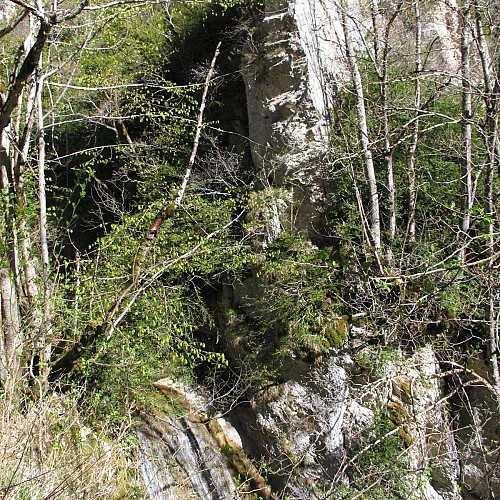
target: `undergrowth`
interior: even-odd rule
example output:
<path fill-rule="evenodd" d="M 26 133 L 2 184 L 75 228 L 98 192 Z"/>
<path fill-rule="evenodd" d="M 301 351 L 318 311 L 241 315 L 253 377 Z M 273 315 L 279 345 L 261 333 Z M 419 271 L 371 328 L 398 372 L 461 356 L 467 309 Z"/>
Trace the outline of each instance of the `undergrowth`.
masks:
<path fill-rule="evenodd" d="M 44 397 L 27 397 L 21 401 L 13 399 L 4 393 L 0 393 L 0 499 L 19 500 L 28 500 L 55 498 L 72 499 L 90 498 L 95 499 L 125 499 L 142 498 L 142 491 L 138 477 L 137 463 L 133 455 L 134 444 L 130 439 L 131 418 L 123 422 L 120 428 L 96 430 L 84 424 L 92 416 L 85 413 L 89 411 L 86 407 L 78 408 L 78 390 L 64 394 L 53 393 Z"/>

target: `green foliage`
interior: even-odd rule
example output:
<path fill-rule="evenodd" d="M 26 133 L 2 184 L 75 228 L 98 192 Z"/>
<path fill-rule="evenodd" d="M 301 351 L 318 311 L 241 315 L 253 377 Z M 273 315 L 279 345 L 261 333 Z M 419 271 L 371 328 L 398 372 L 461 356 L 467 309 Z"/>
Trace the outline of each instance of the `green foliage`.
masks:
<path fill-rule="evenodd" d="M 263 4 L 262 0 L 253 1 L 247 0 L 209 0 L 209 3 L 220 6 L 224 12 L 225 11 L 231 8 L 246 6 L 258 7 Z"/>
<path fill-rule="evenodd" d="M 403 357 L 398 351 L 391 347 L 387 346 L 370 346 L 361 350 L 354 358 L 357 364 L 370 372 L 370 374 L 376 378 L 381 378 L 385 376 L 389 373 L 394 370 L 394 364 L 403 362 Z"/>
<path fill-rule="evenodd" d="M 332 189 L 327 193 L 323 209 L 325 221 L 326 230 L 341 241 L 357 242 L 362 240 L 362 230 L 361 223 L 358 212 L 358 208 L 353 184 L 353 180 L 348 168 L 340 163 L 334 160 L 333 171 L 329 174 L 332 185 Z"/>
<path fill-rule="evenodd" d="M 460 167 L 461 133 L 460 125 L 461 105 L 460 96 L 439 83 L 426 81 L 422 88 L 422 112 L 419 118 L 419 139 L 416 152 L 416 184 L 418 191 L 417 220 L 419 239 L 423 246 L 436 241 L 443 242 L 444 237 L 450 244 L 456 236 L 450 229 L 458 219 L 460 207 Z M 385 141 L 382 117 L 385 110 L 387 114 L 392 146 L 391 154 L 396 192 L 398 234 L 395 242 L 385 242 L 393 245 L 398 253 L 405 242 L 405 230 L 411 208 L 408 203 L 409 195 L 408 151 L 412 138 L 410 125 L 414 119 L 414 81 L 408 78 L 398 61 L 390 62 L 387 92 L 389 101 L 385 109 L 380 90 L 380 83 L 371 61 L 360 59 L 359 63 L 363 76 L 364 93 L 371 147 L 380 193 L 381 214 L 383 229 L 387 226 L 388 198 L 386 194 L 387 178 Z M 350 89 L 344 89 L 339 97 L 335 115 L 335 125 L 331 134 L 332 152 L 332 165 L 329 175 L 332 182 L 332 189 L 325 213 L 332 236 L 356 242 L 361 240 L 361 222 L 355 194 L 355 183 L 359 190 L 364 206 L 368 206 L 369 194 L 366 183 L 360 142 L 356 140 L 358 133 L 355 93 Z M 480 134 L 474 134 L 475 146 L 479 146 Z M 479 165 L 481 161 L 480 153 L 472 160 Z M 481 151 L 482 147 L 474 147 L 474 151 Z"/>
<path fill-rule="evenodd" d="M 266 250 L 259 261 L 257 275 L 262 284 L 262 299 L 257 299 L 251 302 L 255 310 L 255 319 L 266 336 L 280 336 L 275 356 L 282 361 L 291 356 L 306 359 L 324 354 L 332 348 L 338 348 L 347 338 L 349 328 L 346 319 L 341 316 L 341 311 L 335 295 L 338 263 L 332 259 L 330 248 L 319 249 L 311 244 L 304 234 L 291 231 L 281 234 Z"/>
<path fill-rule="evenodd" d="M 407 479 L 409 468 L 404 456 L 404 449 L 402 440 L 398 434 L 387 435 L 394 429 L 394 425 L 385 410 L 377 408 L 375 412 L 373 425 L 366 430 L 359 446 L 359 450 L 368 445 L 374 443 L 368 450 L 357 455 L 358 450 L 351 450 L 356 458 L 353 462 L 351 469 L 348 473 L 350 478 L 349 485 L 344 488 L 340 494 L 342 499 L 359 498 L 364 500 L 389 499 L 406 499 L 410 493 L 410 485 Z"/>
<path fill-rule="evenodd" d="M 164 34 L 167 28 L 167 21 L 161 9 L 137 7 L 133 6 L 122 6 L 114 9 L 112 14 L 96 19 L 92 39 L 84 45 L 81 57 L 76 81 L 79 85 L 91 87 L 108 86 L 128 83 L 153 74 L 158 70 L 163 54 L 165 43 Z M 71 36 L 78 37 L 78 32 L 72 32 Z"/>
<path fill-rule="evenodd" d="M 118 147 L 98 149 L 74 155 L 67 167 L 71 174 L 71 184 L 53 191 L 58 205 L 67 204 L 61 211 L 67 214 L 68 226 L 86 210 L 96 189 L 92 177 L 99 177 L 98 186 L 106 185 L 111 197 L 116 191 L 127 198 L 119 212 L 106 215 L 109 208 L 102 204 L 97 207 L 104 215 L 98 223 L 103 234 L 86 260 L 82 259 L 78 276 L 79 287 L 75 294 L 71 288 L 74 281 L 69 267 L 61 291 L 74 302 L 74 307 L 59 306 L 61 317 L 70 320 L 72 341 L 78 342 L 79 336 L 100 324 L 132 276 L 132 265 L 144 246 L 146 233 L 164 206 L 174 200 L 188 162 L 202 85 L 176 67 L 177 57 L 192 70 L 192 60 L 205 65 L 205 51 L 211 57 L 214 48 L 205 43 L 201 52 L 199 34 L 212 37 L 228 23 L 221 18 L 245 2 L 180 2 L 172 5 L 167 17 L 164 10 L 121 7 L 111 16 L 104 16 L 96 22 L 94 35 L 86 45 L 73 81 L 78 86 L 133 86 L 92 91 L 92 103 L 87 90 L 67 90 L 68 99 L 60 102 L 70 117 L 97 113 L 95 143 L 104 145 L 118 141 Z M 193 188 L 188 187 L 181 209 L 164 222 L 142 266 L 140 290 L 111 338 L 100 338 L 79 361 L 77 375 L 93 387 L 90 402 L 116 423 L 133 404 L 155 407 L 157 395 L 151 382 L 168 375 L 188 376 L 192 369 L 200 364 L 224 369 L 228 362 L 210 335 L 217 336 L 214 319 L 203 298 L 204 290 L 222 280 L 234 281 L 245 269 L 250 259 L 247 248 L 240 244 L 239 218 L 246 198 L 241 186 L 224 184 L 224 188 L 211 189 L 212 178 L 195 175 Z M 55 145 L 68 142 L 77 150 L 92 133 L 88 123 L 72 122 L 60 129 Z M 197 41 L 191 57 L 185 57 L 191 39 Z M 189 85 L 177 87 L 181 77 L 190 77 Z M 69 33 L 67 37 L 78 40 L 78 33 Z M 178 78 L 175 84 L 169 80 L 170 73 Z M 123 50 L 123 57 L 116 57 L 116 50 Z M 125 132 L 134 140 L 131 146 Z M 206 146 L 202 140 L 200 156 Z"/>
<path fill-rule="evenodd" d="M 119 408 L 126 409 L 130 401 L 149 406 L 154 405 L 156 398 L 151 384 L 157 379 L 202 364 L 219 368 L 227 366 L 227 361 L 223 354 L 208 348 L 208 340 L 199 335 L 200 329 L 210 331 L 215 328 L 212 313 L 207 309 L 202 296 L 203 288 L 217 282 L 222 276 L 233 281 L 244 268 L 247 257 L 245 247 L 241 246 L 231 222 L 235 207 L 235 200 L 228 198 L 221 199 L 205 198 L 195 194 L 187 194 L 182 207 L 172 219 L 168 219 L 161 228 L 152 251 L 144 263 L 144 288 L 121 323 L 119 332 L 110 339 L 101 339 L 95 350 L 81 361 L 82 374 L 96 381 L 96 385 L 106 388 L 104 394 L 101 390 L 93 404 L 102 403 L 110 414 L 120 416 Z M 122 223 L 111 227 L 108 235 L 99 240 L 99 259 L 84 265 L 81 294 L 90 298 L 80 315 L 86 317 L 85 324 L 97 324 L 105 311 L 109 310 L 131 275 L 131 264 L 144 241 L 145 235 L 165 201 L 164 196 L 146 208 L 125 217 Z"/>

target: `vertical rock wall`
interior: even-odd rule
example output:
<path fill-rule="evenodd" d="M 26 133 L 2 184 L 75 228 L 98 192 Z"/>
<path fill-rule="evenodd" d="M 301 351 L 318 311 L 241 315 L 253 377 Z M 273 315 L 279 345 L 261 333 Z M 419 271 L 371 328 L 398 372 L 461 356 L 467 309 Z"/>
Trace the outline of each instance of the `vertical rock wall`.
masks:
<path fill-rule="evenodd" d="M 356 31 L 349 34 L 356 49 L 365 50 L 373 32 L 370 4 L 362 4 L 354 0 L 265 0 L 263 15 L 244 49 L 242 73 L 246 85 L 249 129 L 253 159 L 259 171 L 258 178 L 261 188 L 285 187 L 289 195 L 276 194 L 276 205 L 271 208 L 273 232 L 279 233 L 282 227 L 312 228 L 325 194 L 326 167 L 329 153 L 329 136 L 335 124 L 335 108 L 338 104 L 339 90 L 351 82 L 345 55 L 344 36 L 341 21 L 341 9 L 345 10 Z M 457 74 L 459 57 L 457 38 L 458 22 L 453 1 L 447 5 L 438 2 L 426 3 L 422 23 L 422 45 L 430 54 L 426 61 L 426 69 L 445 79 Z M 414 71 L 414 29 L 411 6 L 398 7 L 404 12 L 397 17 L 390 32 L 391 56 L 406 72 Z M 373 6 L 379 10 L 380 29 L 384 28 L 384 15 L 391 17 L 397 4 L 389 3 L 383 5 L 373 2 Z M 295 209 L 283 208 L 282 201 L 292 200 Z"/>
<path fill-rule="evenodd" d="M 242 71 L 247 90 L 247 101 L 249 120 L 249 133 L 251 141 L 253 159 L 259 171 L 258 179 L 262 188 L 285 187 L 298 206 L 295 214 L 288 218 L 288 210 L 279 210 L 277 215 L 282 225 L 308 226 L 323 196 L 322 166 L 328 150 L 328 127 L 331 122 L 331 111 L 337 91 L 337 76 L 333 71 L 338 65 L 334 62 L 339 57 L 324 57 L 327 36 L 318 29 L 321 17 L 309 15 L 308 8 L 314 8 L 322 2 L 301 2 L 297 4 L 283 0 L 266 1 L 263 16 L 254 35 L 247 43 Z"/>
<path fill-rule="evenodd" d="M 390 56 L 404 74 L 414 71 L 415 30 L 413 4 L 325 0 L 266 0 L 263 14 L 245 48 L 242 72 L 246 85 L 250 135 L 253 159 L 257 167 L 260 186 L 275 195 L 269 197 L 272 230 L 268 240 L 287 227 L 313 229 L 327 188 L 325 167 L 330 156 L 329 135 L 335 125 L 336 109 L 341 89 L 350 85 L 351 78 L 345 58 L 344 37 L 341 20 L 341 8 L 345 10 L 357 32 L 349 34 L 357 50 L 366 50 L 373 39 L 373 8 L 381 31 L 397 8 L 402 10 L 395 20 L 389 36 Z M 458 485 L 462 475 L 457 447 L 446 406 L 440 368 L 432 347 L 418 348 L 407 363 L 389 363 L 382 379 L 358 378 L 359 365 L 352 361 L 331 358 L 299 380 L 293 378 L 260 396 L 254 403 L 259 432 L 266 436 L 269 456 L 283 457 L 277 466 L 294 473 L 283 473 L 280 487 L 292 498 L 319 498 L 331 489 L 332 477 L 340 484 L 348 480 L 347 453 L 357 448 L 357 443 L 373 424 L 376 407 L 386 411 L 408 449 L 406 456 L 411 471 L 415 498 L 450 500 L 462 498 Z M 427 54 L 425 70 L 444 82 L 453 80 L 459 73 L 460 51 L 456 2 L 422 2 L 422 49 Z M 311 376 L 317 381 L 311 385 Z"/>

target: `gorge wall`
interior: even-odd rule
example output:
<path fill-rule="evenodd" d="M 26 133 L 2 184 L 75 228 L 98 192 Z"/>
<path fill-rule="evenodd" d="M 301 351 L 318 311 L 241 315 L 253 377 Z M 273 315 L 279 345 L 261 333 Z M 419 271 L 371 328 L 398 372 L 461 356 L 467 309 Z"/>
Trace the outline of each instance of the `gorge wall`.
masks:
<path fill-rule="evenodd" d="M 332 500 L 492 500 L 500 498 L 500 10 L 496 0 L 139 0 L 94 1 L 6 0 L 0 3 L 0 436 L 0 498 L 92 498 Z"/>
<path fill-rule="evenodd" d="M 500 477 L 494 443 L 498 436 L 497 407 L 488 385 L 487 365 L 481 361 L 464 373 L 470 405 L 466 408 L 455 396 L 459 390 L 447 382 L 447 376 L 457 368 L 439 357 L 431 342 L 405 342 L 386 350 L 380 340 L 373 341 L 373 326 L 353 317 L 345 319 L 343 337 L 336 347 L 310 360 L 288 358 L 279 369 L 279 378 L 267 387 L 241 394 L 240 401 L 223 416 L 228 426 L 217 426 L 218 446 L 225 441 L 226 468 L 243 483 L 250 482 L 262 498 L 318 499 L 369 498 L 371 488 L 378 487 L 379 498 L 409 498 L 433 500 L 491 499 L 500 497 Z M 319 240 L 322 206 L 333 181 L 325 169 L 331 155 L 330 137 L 335 130 L 342 89 L 350 88 L 352 75 L 346 56 L 345 41 L 348 35 L 357 50 L 363 51 L 373 34 L 375 8 L 379 31 L 394 23 L 386 41 L 391 45 L 390 58 L 405 72 L 413 71 L 411 54 L 414 49 L 415 31 L 410 11 L 396 18 L 395 10 L 403 7 L 395 2 L 363 4 L 354 1 L 312 0 L 266 0 L 243 49 L 241 73 L 245 83 L 251 152 L 256 171 L 256 185 L 267 194 L 268 205 L 264 224 L 259 230 L 263 247 L 267 247 L 286 229 L 306 230 L 313 241 Z M 438 84 L 449 85 L 457 81 L 460 61 L 459 26 L 455 3 L 426 2 L 421 17 L 422 50 L 427 56 L 425 71 L 433 73 Z M 221 337 L 234 369 L 244 374 L 244 348 L 239 340 L 254 324 L 251 301 L 263 293 L 258 276 L 251 276 L 241 285 L 225 288 L 216 299 Z M 218 492 L 213 484 L 213 498 L 230 498 L 238 494 L 230 488 Z M 243 319 L 234 326 L 228 316 L 227 309 L 238 309 Z"/>

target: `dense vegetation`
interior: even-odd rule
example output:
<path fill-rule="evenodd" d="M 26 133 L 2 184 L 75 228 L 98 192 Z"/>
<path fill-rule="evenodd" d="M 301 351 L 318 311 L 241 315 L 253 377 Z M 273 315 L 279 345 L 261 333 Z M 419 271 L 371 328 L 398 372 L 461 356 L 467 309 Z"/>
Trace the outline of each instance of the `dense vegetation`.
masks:
<path fill-rule="evenodd" d="M 8 1 L 1 23 L 1 202 L 0 463 L 0 492 L 6 498 L 46 498 L 64 491 L 64 497 L 141 497 L 141 490 L 128 457 L 134 456 L 133 419 L 162 405 L 151 383 L 164 375 L 204 384 L 218 374 L 221 384 L 231 380 L 232 370 L 246 366 L 250 375 L 244 389 L 250 394 L 281 379 L 290 359 L 311 363 L 346 347 L 351 325 L 369 330 L 369 350 L 357 352 L 357 362 L 377 375 L 377 364 L 430 341 L 445 367 L 454 372 L 448 383 L 452 393 L 460 383 L 487 379 L 493 401 L 500 406 L 500 378 L 498 370 L 498 201 L 500 160 L 498 11 L 463 1 L 459 9 L 462 54 L 458 74 L 445 77 L 425 68 L 432 48 L 421 43 L 419 3 L 400 2 L 395 11 L 372 14 L 374 43 L 356 51 L 350 36 L 358 27 L 344 15 L 346 64 L 353 76 L 337 96 L 328 155 L 322 161 L 325 193 L 314 222 L 315 234 L 294 225 L 293 218 L 282 215 L 279 233 L 269 231 L 276 205 L 284 202 L 288 214 L 300 210 L 300 202 L 289 197 L 286 185 L 260 186 L 250 157 L 243 86 L 239 73 L 242 44 L 257 28 L 260 5 L 246 0 L 191 2 L 64 2 L 58 6 Z M 358 498 L 368 485 L 360 483 L 360 470 L 386 474 L 386 468 L 397 460 L 406 443 L 394 434 L 352 466 L 352 484 L 341 495 Z M 402 60 L 391 54 L 398 17 L 411 17 L 416 26 L 415 53 Z M 375 485 L 365 499 L 390 494 L 404 496 L 404 466 L 393 471 L 388 487 Z M 258 284 L 239 306 L 223 300 L 223 290 L 250 278 Z M 395 429 L 388 415 L 382 411 L 364 439 L 376 440 Z M 474 373 L 474 359 L 485 360 L 489 375 Z"/>

